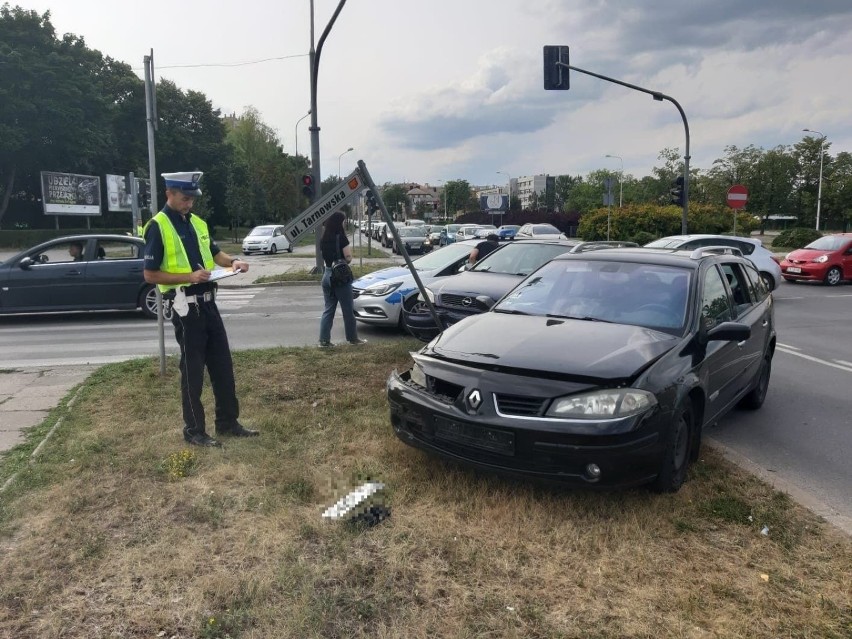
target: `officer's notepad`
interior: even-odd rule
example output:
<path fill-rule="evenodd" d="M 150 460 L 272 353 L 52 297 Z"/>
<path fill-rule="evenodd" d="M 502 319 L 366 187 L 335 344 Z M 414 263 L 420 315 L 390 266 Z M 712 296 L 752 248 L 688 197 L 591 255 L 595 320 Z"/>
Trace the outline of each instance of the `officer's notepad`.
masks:
<path fill-rule="evenodd" d="M 225 278 L 233 276 L 241 273 L 241 271 L 236 269 L 228 268 L 214 268 L 211 272 L 210 277 L 208 281 L 216 281 Z"/>

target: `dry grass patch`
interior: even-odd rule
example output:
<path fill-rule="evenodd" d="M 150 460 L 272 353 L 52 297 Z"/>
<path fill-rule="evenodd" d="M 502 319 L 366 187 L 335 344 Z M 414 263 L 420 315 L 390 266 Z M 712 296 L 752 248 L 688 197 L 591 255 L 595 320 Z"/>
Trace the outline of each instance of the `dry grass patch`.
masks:
<path fill-rule="evenodd" d="M 144 360 L 107 366 L 93 375 L 39 463 L 25 470 L 0 503 L 0 637 L 383 637 L 594 637 L 784 637 L 843 638 L 852 635 L 851 541 L 786 498 L 707 451 L 680 493 L 663 497 L 643 491 L 594 493 L 535 485 L 481 474 L 435 460 L 402 444 L 392 435 L 383 389 L 389 370 L 406 365 L 413 340 L 397 344 L 335 349 L 277 349 L 235 354 L 238 388 L 246 423 L 263 431 L 260 438 L 227 442 L 223 450 L 186 449 L 180 436 L 179 378 L 174 360 L 162 379 L 155 361 Z M 373 529 L 323 522 L 319 514 L 345 490 L 369 478 L 387 482 L 391 518 Z M 212 396 L 207 396 L 208 417 L 212 422 Z"/>

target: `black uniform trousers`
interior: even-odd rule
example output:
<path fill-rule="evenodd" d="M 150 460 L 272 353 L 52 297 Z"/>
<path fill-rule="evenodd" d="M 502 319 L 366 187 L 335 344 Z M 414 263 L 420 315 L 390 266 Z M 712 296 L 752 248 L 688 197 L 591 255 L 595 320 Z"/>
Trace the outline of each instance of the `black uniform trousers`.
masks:
<path fill-rule="evenodd" d="M 173 312 L 172 321 L 174 325 L 176 339 L 181 348 L 180 372 L 183 419 L 187 430 L 194 433 L 205 433 L 205 416 L 201 398 L 205 366 L 209 374 L 215 399 L 215 424 L 218 431 L 228 430 L 236 424 L 239 414 L 239 406 L 236 394 L 231 353 L 224 325 L 215 301 L 190 304 L 188 314 L 182 318 Z"/>

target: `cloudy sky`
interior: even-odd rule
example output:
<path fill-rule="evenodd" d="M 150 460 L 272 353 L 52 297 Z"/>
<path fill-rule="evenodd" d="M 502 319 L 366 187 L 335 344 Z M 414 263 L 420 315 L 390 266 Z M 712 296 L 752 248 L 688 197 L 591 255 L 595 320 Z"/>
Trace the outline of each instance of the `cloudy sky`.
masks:
<path fill-rule="evenodd" d="M 599 168 L 619 169 L 621 163 L 606 154 L 622 156 L 625 174 L 648 175 L 663 147 L 686 148 L 683 124 L 673 104 L 572 71 L 569 91 L 543 91 L 542 45 L 570 45 L 570 64 L 672 96 L 683 106 L 690 123 L 692 165 L 706 170 L 728 145 L 772 147 L 797 143 L 809 128 L 826 133 L 832 154 L 852 150 L 852 0 L 487 0 L 347 0 L 321 52 L 318 98 L 322 175 L 337 174 L 339 154 L 354 146 L 341 160 L 344 174 L 363 158 L 376 182 L 466 179 L 474 184 L 505 183 L 504 171 L 514 176 L 542 173 L 582 175 Z M 310 44 L 310 0 L 246 0 L 213 4 L 198 0 L 107 3 L 101 0 L 12 0 L 24 8 L 50 12 L 57 32 L 82 35 L 90 47 L 130 64 L 142 75 L 142 58 L 153 48 L 158 77 L 171 79 L 184 89 L 202 90 L 223 113 L 237 112 L 253 105 L 277 132 L 287 152 L 295 152 L 296 123 L 310 108 L 307 54 Z M 315 0 L 317 43 L 339 0 Z M 299 153 L 309 152 L 308 117 L 298 127 Z"/>

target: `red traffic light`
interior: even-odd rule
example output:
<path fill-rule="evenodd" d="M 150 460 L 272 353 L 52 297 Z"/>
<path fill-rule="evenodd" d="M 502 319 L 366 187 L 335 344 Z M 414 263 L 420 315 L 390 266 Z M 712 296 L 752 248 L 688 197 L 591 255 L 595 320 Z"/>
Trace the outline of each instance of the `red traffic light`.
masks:
<path fill-rule="evenodd" d="M 310 199 L 313 198 L 314 192 L 313 179 L 312 175 L 308 174 L 304 174 L 302 177 L 302 185 L 303 183 L 302 191 L 305 196 Z"/>

